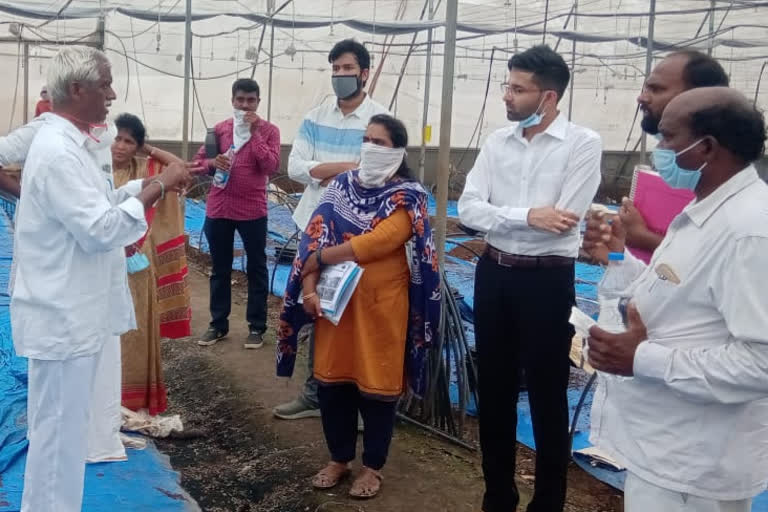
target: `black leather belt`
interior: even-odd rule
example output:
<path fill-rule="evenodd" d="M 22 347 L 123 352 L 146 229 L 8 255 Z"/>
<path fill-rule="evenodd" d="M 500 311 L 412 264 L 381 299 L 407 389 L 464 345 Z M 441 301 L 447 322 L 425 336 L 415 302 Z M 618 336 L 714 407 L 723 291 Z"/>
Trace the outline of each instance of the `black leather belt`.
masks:
<path fill-rule="evenodd" d="M 548 268 L 568 266 L 572 266 L 575 262 L 575 258 L 552 255 L 542 256 L 531 256 L 506 253 L 487 244 L 484 254 L 484 256 L 501 266 L 508 267 L 533 268 Z"/>

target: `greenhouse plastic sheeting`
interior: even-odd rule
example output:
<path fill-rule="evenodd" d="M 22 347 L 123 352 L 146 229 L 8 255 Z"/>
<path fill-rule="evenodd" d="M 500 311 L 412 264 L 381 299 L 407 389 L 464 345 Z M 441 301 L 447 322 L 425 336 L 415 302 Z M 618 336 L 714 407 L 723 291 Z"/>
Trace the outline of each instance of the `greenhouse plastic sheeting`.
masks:
<path fill-rule="evenodd" d="M 15 512 L 20 510 L 27 443 L 26 434 L 27 363 L 26 359 L 16 356 L 12 342 L 7 287 L 12 256 L 12 233 L 11 224 L 6 214 L 0 213 L 0 512 Z M 128 450 L 128 460 L 124 462 L 95 464 L 88 465 L 86 470 L 83 512 L 128 512 L 151 511 L 175 512 L 200 510 L 196 504 L 179 486 L 179 475 L 171 469 L 167 457 L 159 453 L 151 442 L 144 451 Z"/>

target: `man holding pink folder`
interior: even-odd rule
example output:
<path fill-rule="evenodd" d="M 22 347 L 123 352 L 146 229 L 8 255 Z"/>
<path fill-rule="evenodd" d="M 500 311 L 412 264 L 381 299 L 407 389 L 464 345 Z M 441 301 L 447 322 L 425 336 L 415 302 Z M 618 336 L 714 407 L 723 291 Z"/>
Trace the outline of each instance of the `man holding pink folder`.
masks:
<path fill-rule="evenodd" d="M 647 263 L 662 240 L 670 223 L 694 197 L 693 192 L 682 188 L 672 188 L 657 174 L 639 168 L 633 180 L 633 193 L 630 198 L 624 198 L 619 213 L 627 232 L 626 243 L 633 255 Z M 648 78 L 637 101 L 644 115 L 640 126 L 647 134 L 658 136 L 658 125 L 665 107 L 675 97 L 685 91 L 701 87 L 729 86 L 729 79 L 724 69 L 715 59 L 696 51 L 681 51 L 669 55 L 655 67 Z"/>

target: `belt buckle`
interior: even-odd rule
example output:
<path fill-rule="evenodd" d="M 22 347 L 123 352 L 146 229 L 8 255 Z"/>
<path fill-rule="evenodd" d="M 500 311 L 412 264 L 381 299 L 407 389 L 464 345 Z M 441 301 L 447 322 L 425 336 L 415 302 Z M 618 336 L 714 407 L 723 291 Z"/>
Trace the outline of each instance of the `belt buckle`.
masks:
<path fill-rule="evenodd" d="M 500 266 L 508 268 L 512 266 L 512 265 L 504 263 L 503 260 L 504 253 L 502 252 L 503 251 L 497 250 L 497 264 Z"/>

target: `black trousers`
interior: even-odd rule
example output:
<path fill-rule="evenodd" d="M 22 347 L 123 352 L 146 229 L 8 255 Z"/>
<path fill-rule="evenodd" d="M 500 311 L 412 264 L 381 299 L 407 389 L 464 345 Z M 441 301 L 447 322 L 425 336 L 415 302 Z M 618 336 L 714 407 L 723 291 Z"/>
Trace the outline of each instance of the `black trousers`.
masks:
<path fill-rule="evenodd" d="M 568 321 L 571 307 L 575 303 L 574 266 L 535 268 L 505 267 L 484 256 L 479 262 L 476 273 L 474 302 L 476 342 L 478 351 L 480 441 L 483 454 L 483 469 L 486 487 L 483 503 L 483 512 L 515 512 L 520 498 L 515 484 L 517 407 L 521 369 L 525 372 L 531 412 L 536 450 L 535 491 L 527 512 L 562 512 L 565 503 L 567 467 L 570 455 L 568 428 L 569 412 L 567 400 L 567 389 L 569 377 L 569 352 L 573 331 Z"/>
<path fill-rule="evenodd" d="M 355 384 L 324 385 L 322 383 L 317 387 L 324 433 L 333 462 L 347 463 L 355 459 L 356 451 L 358 409 L 364 422 L 363 443 L 364 450 L 362 460 L 364 465 L 375 470 L 380 470 L 385 464 L 394 429 L 396 407 L 397 401 L 382 401 L 364 397 Z"/>
<path fill-rule="evenodd" d="M 251 330 L 262 332 L 266 331 L 268 287 L 268 277 L 266 251 L 267 217 L 254 220 L 242 221 L 206 217 L 203 229 L 208 242 L 212 260 L 212 272 L 210 278 L 210 300 L 211 326 L 227 333 L 229 329 L 228 317 L 231 311 L 231 278 L 233 261 L 234 235 L 236 230 L 242 239 L 246 255 L 247 263 L 248 292 L 246 318 Z"/>

